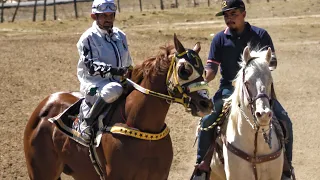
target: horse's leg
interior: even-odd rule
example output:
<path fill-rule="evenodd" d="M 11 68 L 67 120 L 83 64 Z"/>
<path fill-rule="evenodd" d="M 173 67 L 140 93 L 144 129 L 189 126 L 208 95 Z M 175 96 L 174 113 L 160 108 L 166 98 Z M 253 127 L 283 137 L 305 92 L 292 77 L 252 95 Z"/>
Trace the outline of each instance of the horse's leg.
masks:
<path fill-rule="evenodd" d="M 40 180 L 44 179 L 49 180 L 57 180 L 60 176 L 63 166 L 61 161 L 58 156 L 53 144 L 52 136 L 54 125 L 49 122 L 46 117 L 54 116 L 52 114 L 53 112 L 51 106 L 46 106 L 49 98 L 47 98 L 41 102 L 36 109 L 32 114 L 29 120 L 25 129 L 24 136 L 24 149 L 28 172 L 30 179 L 35 180 L 39 179 Z"/>
<path fill-rule="evenodd" d="M 24 140 L 25 146 L 25 154 L 28 172 L 30 179 L 35 180 L 44 180 L 42 179 L 51 180 L 55 180 L 59 179 L 63 169 L 63 165 L 56 152 L 53 144 L 51 135 L 53 130 L 53 124 L 51 124 L 46 120 L 40 120 L 38 126 L 34 129 L 28 129 L 29 126 L 26 128 Z M 34 121 L 31 118 L 28 124 L 30 124 L 30 121 Z"/>

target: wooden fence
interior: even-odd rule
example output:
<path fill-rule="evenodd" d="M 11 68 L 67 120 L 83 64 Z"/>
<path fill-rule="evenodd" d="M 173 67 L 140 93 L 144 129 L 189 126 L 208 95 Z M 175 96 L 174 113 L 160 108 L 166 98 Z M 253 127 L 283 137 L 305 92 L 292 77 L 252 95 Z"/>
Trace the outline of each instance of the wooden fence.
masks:
<path fill-rule="evenodd" d="M 77 18 L 79 17 L 78 12 L 78 3 L 88 2 L 92 2 L 92 0 L 44 0 L 24 1 L 18 0 L 18 2 L 12 3 L 8 3 L 7 0 L 0 0 L 1 5 L 0 10 L 1 10 L 0 19 L 0 23 L 4 22 L 4 13 L 5 9 L 15 9 L 12 18 L 8 21 L 14 22 L 16 18 L 19 8 L 26 7 L 33 8 L 33 14 L 32 21 L 36 21 L 37 13 L 37 7 L 43 7 L 43 21 L 47 20 L 47 6 L 53 6 L 53 20 L 57 20 L 58 16 L 57 15 L 57 10 L 56 6 L 64 4 L 73 4 L 73 8 L 72 10 L 74 13 L 74 17 Z M 117 5 L 118 7 L 118 11 L 121 13 L 123 6 L 133 6 L 135 7 L 138 3 L 139 10 L 142 11 L 146 9 L 150 9 L 150 5 L 154 9 L 158 8 L 162 10 L 169 8 L 180 8 L 182 3 L 186 6 L 196 7 L 200 5 L 205 6 L 211 6 L 213 3 L 216 4 L 221 2 L 221 0 L 143 0 L 145 1 L 139 0 L 116 0 Z M 246 0 L 247 3 L 250 3 L 250 0 Z M 269 2 L 269 0 L 266 1 Z"/>

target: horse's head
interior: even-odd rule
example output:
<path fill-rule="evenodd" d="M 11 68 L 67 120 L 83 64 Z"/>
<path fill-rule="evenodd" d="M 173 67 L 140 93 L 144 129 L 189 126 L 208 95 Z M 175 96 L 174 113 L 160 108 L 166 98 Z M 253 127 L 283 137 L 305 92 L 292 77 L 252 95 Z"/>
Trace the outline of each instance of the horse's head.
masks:
<path fill-rule="evenodd" d="M 269 63 L 271 59 L 271 50 L 269 47 L 267 51 L 260 51 L 256 52 L 254 51 L 250 52 L 248 47 L 245 47 L 243 54 L 243 64 L 242 75 L 243 88 L 244 100 L 244 105 L 250 108 L 253 115 L 256 120 L 256 125 L 265 126 L 269 125 L 271 119 L 273 115 L 270 105 L 271 88 L 272 84 L 272 78 L 271 73 L 269 69 Z"/>
<path fill-rule="evenodd" d="M 212 110 L 213 106 L 212 102 L 209 98 L 208 84 L 205 82 L 203 77 L 204 69 L 201 59 L 198 54 L 201 48 L 200 43 L 196 43 L 193 49 L 185 49 L 184 47 L 174 34 L 174 42 L 175 48 L 177 52 L 172 57 L 172 61 L 168 73 L 167 78 L 167 82 L 168 90 L 169 94 L 175 97 L 183 99 L 181 103 L 186 107 L 188 111 L 191 111 L 192 115 L 197 116 L 203 116 L 210 113 Z"/>
<path fill-rule="evenodd" d="M 253 118 L 253 122 L 255 126 L 267 126 L 270 124 L 273 114 L 270 105 L 271 88 L 272 84 L 272 78 L 271 73 L 269 69 L 269 63 L 271 59 L 271 51 L 270 47 L 267 51 L 252 51 L 250 52 L 248 47 L 246 47 L 243 52 L 242 59 L 242 67 L 238 73 L 236 81 L 235 90 L 234 94 L 230 97 L 233 101 L 232 106 L 237 108 L 240 104 L 241 112 L 248 110 L 247 112 L 251 112 Z"/>

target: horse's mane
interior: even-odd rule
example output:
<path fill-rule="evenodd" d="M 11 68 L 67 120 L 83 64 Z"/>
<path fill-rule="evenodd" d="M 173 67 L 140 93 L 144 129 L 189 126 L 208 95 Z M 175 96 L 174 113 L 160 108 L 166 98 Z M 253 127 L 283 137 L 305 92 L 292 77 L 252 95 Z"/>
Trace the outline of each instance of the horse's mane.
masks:
<path fill-rule="evenodd" d="M 138 65 L 135 66 L 132 73 L 132 80 L 136 82 L 136 83 L 140 82 L 143 78 L 149 78 L 152 76 L 160 75 L 164 75 L 167 71 L 170 65 L 171 60 L 171 56 L 175 50 L 173 45 L 169 45 L 167 44 L 165 45 L 160 47 L 160 50 L 156 56 L 153 56 L 146 59 L 142 64 Z"/>
<path fill-rule="evenodd" d="M 235 79 L 233 81 L 234 89 L 235 87 L 233 94 L 228 98 L 224 100 L 227 101 L 231 101 L 231 110 L 230 115 L 232 119 L 236 119 L 236 115 L 239 111 L 239 105 L 241 101 L 241 97 L 243 82 L 243 69 L 249 66 L 251 67 L 252 71 L 265 71 L 263 70 L 269 67 L 269 66 L 264 57 L 266 57 L 267 50 L 261 50 L 261 49 L 257 51 L 255 50 L 250 51 L 250 55 L 252 60 L 247 65 L 242 54 L 241 59 L 241 60 L 239 64 L 240 68 L 240 69 L 237 74 Z"/>

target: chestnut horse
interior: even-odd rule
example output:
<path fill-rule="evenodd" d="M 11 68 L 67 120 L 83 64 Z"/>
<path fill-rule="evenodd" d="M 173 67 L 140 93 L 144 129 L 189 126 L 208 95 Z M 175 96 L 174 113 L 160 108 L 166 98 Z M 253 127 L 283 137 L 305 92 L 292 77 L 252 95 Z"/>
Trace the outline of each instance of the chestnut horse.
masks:
<path fill-rule="evenodd" d="M 24 136 L 24 149 L 29 178 L 35 180 L 59 180 L 62 172 L 78 180 L 98 179 L 119 180 L 164 180 L 168 178 L 173 156 L 172 144 L 168 129 L 165 123 L 165 118 L 171 103 L 176 102 L 183 104 L 185 108 L 195 116 L 202 116 L 211 112 L 213 106 L 206 92 L 207 85 L 203 80 L 203 67 L 202 62 L 198 54 L 201 48 L 198 42 L 193 49 L 185 49 L 178 39 L 174 35 L 174 46 L 168 46 L 162 47 L 158 55 L 145 60 L 142 64 L 133 68 L 132 79 L 128 83 L 133 85 L 135 89 L 128 93 L 127 97 L 120 102 L 114 112 L 110 122 L 121 124 L 125 131 L 139 132 L 143 137 L 151 134 L 151 138 L 143 138 L 123 133 L 106 132 L 102 134 L 101 143 L 96 149 L 96 155 L 100 165 L 101 175 L 96 171 L 89 156 L 89 148 L 78 143 L 61 131 L 52 123 L 47 120 L 58 115 L 71 105 L 75 103 L 79 98 L 70 93 L 63 92 L 51 94 L 42 101 L 33 112 L 26 126 Z M 158 139 L 152 139 L 152 134 L 159 135 Z M 177 52 L 173 53 L 175 48 Z"/>

